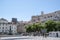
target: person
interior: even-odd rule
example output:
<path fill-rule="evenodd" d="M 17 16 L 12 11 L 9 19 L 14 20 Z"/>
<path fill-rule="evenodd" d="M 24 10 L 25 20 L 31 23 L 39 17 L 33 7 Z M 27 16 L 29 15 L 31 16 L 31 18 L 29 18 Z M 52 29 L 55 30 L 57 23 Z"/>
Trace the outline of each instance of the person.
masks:
<path fill-rule="evenodd" d="M 58 33 L 56 33 L 56 37 L 58 37 Z"/>

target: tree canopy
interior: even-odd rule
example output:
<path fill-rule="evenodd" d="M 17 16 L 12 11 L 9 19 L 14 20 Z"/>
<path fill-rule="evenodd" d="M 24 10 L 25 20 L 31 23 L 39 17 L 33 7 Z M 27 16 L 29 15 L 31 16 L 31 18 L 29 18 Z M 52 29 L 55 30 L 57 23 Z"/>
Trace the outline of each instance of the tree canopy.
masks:
<path fill-rule="evenodd" d="M 40 24 L 42 23 L 33 23 L 32 25 L 28 25 L 26 29 L 26 32 L 34 32 L 38 31 L 39 33 L 44 27 Z"/>
<path fill-rule="evenodd" d="M 55 31 L 56 29 L 55 30 L 56 22 L 55 22 L 51 20 L 47 20 L 49 21 L 45 22 L 45 26 L 47 30 L 47 32 L 51 31 Z"/>
<path fill-rule="evenodd" d="M 49 20 L 44 23 L 45 24 L 39 23 L 34 23 L 30 25 L 27 26 L 26 31 L 27 32 L 37 32 L 35 31 L 41 32 L 41 30 L 46 29 L 47 29 L 47 32 L 54 31 L 60 31 L 60 21 L 57 21 Z"/>

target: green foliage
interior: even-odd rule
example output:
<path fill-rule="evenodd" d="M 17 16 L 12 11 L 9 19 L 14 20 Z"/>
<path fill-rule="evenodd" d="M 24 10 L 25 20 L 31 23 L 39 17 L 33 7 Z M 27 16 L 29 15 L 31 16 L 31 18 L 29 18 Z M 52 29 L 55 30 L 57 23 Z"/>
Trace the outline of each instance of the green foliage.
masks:
<path fill-rule="evenodd" d="M 45 26 L 47 30 L 47 32 L 52 31 L 60 31 L 60 21 L 57 22 L 57 21 L 48 20 L 45 24 Z"/>
<path fill-rule="evenodd" d="M 42 23 L 34 23 L 31 25 L 26 26 L 26 32 L 36 32 L 36 31 L 40 32 L 42 28 L 43 30 L 44 27 L 40 24 Z"/>
<path fill-rule="evenodd" d="M 60 31 L 60 21 L 59 21 L 57 22 L 56 23 L 56 31 Z"/>
<path fill-rule="evenodd" d="M 31 24 L 30 26 L 29 24 L 26 28 L 26 32 L 31 32 L 32 30 Z"/>
<path fill-rule="evenodd" d="M 39 23 L 34 23 L 30 25 L 26 26 L 26 31 L 29 32 L 37 32 L 35 31 L 41 32 L 41 30 L 47 29 L 47 32 L 52 31 L 60 31 L 60 21 L 56 22 L 56 21 L 49 20 L 44 23 L 45 24 Z"/>
<path fill-rule="evenodd" d="M 56 23 L 54 21 L 50 20 L 45 23 L 45 25 L 48 33 L 50 31 L 55 31 L 55 29 Z"/>

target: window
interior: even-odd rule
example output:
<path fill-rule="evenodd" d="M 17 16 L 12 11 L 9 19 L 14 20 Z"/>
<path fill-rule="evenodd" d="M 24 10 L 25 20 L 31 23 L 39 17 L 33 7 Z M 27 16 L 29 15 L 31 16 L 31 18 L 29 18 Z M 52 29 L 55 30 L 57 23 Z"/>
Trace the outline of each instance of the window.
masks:
<path fill-rule="evenodd" d="M 52 17 L 51 15 L 50 17 Z"/>
<path fill-rule="evenodd" d="M 35 20 L 32 21 L 35 22 Z"/>
<path fill-rule="evenodd" d="M 7 27 L 6 28 L 7 30 Z"/>
<path fill-rule="evenodd" d="M 49 16 L 48 17 L 49 19 Z"/>
<path fill-rule="evenodd" d="M 4 22 L 3 25 L 4 27 Z"/>
<path fill-rule="evenodd" d="M 24 25 L 25 25 L 25 24 L 24 23 Z"/>
<path fill-rule="evenodd" d="M 4 30 L 1 31 L 4 32 Z"/>
<path fill-rule="evenodd" d="M 7 24 L 6 25 L 7 27 Z"/>
<path fill-rule="evenodd" d="M 44 18 L 46 18 L 45 16 Z"/>
<path fill-rule="evenodd" d="M 57 16 L 55 16 L 55 18 L 60 18 Z"/>
<path fill-rule="evenodd" d="M 4 27 L 1 28 L 4 29 Z"/>
<path fill-rule="evenodd" d="M 56 16 L 55 18 L 57 18 Z"/>

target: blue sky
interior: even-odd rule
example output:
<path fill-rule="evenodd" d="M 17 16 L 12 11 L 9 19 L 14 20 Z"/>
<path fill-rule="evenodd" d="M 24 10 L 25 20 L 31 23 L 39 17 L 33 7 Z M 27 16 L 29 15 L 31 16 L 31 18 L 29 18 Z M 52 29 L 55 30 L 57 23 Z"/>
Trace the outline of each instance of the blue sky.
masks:
<path fill-rule="evenodd" d="M 40 15 L 41 13 L 39 12 L 44 11 L 44 13 L 52 12 L 55 11 L 60 10 L 60 0 L 0 0 L 0 18 L 4 18 L 10 21 L 11 21 L 11 17 L 12 19 L 13 17 L 18 19 L 20 22 L 22 20 L 27 21 L 31 19 L 31 16 L 36 15 Z"/>

